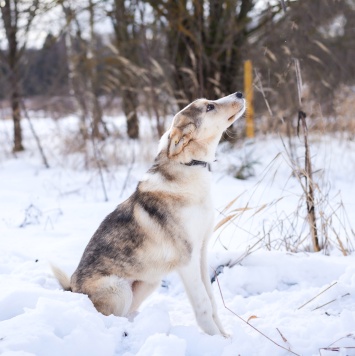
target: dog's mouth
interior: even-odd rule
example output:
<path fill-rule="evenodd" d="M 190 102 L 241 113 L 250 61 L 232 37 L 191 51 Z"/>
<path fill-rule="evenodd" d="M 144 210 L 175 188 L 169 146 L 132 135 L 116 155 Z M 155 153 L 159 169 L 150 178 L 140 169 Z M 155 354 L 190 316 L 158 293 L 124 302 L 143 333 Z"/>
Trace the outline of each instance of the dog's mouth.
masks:
<path fill-rule="evenodd" d="M 230 122 L 233 122 L 240 118 L 244 113 L 246 109 L 246 108 L 245 104 L 239 111 L 228 118 L 229 123 Z"/>
<path fill-rule="evenodd" d="M 235 121 L 239 118 L 244 114 L 245 109 L 244 108 L 242 109 L 228 118 L 228 121 L 231 122 Z"/>

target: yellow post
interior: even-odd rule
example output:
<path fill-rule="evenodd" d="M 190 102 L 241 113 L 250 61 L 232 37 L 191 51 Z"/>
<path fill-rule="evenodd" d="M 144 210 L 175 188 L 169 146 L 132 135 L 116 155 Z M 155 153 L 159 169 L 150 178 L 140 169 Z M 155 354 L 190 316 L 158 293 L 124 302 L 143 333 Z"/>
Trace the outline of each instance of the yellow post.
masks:
<path fill-rule="evenodd" d="M 248 138 L 254 138 L 254 119 L 253 96 L 253 84 L 252 63 L 250 60 L 246 60 L 244 64 L 244 92 L 246 100 L 247 105 L 246 116 L 246 134 Z"/>

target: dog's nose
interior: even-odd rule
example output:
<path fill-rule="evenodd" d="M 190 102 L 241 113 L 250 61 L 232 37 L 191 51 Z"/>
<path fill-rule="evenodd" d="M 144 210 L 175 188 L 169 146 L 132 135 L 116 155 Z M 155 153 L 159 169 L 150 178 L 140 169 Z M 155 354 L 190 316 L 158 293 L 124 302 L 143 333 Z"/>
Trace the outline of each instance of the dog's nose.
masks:
<path fill-rule="evenodd" d="M 236 92 L 236 97 L 240 99 L 243 98 L 243 94 L 240 92 Z"/>

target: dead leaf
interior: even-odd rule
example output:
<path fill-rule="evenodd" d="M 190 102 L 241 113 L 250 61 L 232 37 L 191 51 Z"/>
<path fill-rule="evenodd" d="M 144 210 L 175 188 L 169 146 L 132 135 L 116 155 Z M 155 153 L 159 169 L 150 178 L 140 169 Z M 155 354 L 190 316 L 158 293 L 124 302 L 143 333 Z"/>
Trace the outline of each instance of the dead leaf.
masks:
<path fill-rule="evenodd" d="M 250 320 L 258 318 L 257 316 L 253 315 L 251 316 L 247 319 L 247 323 L 249 323 Z"/>

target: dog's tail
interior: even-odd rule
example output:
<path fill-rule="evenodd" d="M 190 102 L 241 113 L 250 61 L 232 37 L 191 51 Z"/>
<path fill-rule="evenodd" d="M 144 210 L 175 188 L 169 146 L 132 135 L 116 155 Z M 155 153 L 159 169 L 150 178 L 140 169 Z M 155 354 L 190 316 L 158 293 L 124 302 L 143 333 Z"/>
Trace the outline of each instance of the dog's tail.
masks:
<path fill-rule="evenodd" d="M 51 265 L 51 268 L 54 275 L 62 287 L 65 291 L 72 291 L 72 289 L 70 283 L 70 279 L 67 275 L 67 274 L 57 267 L 53 265 Z"/>

